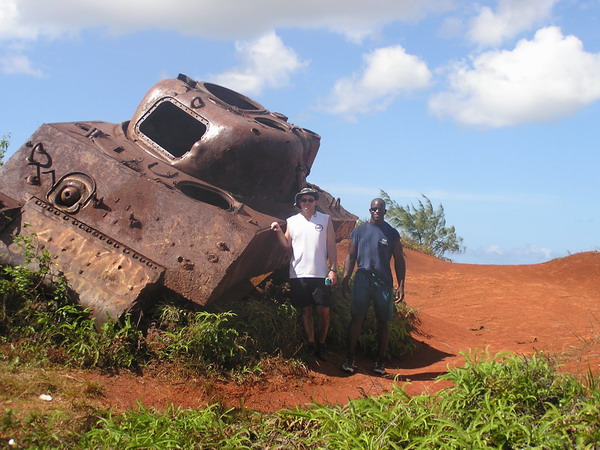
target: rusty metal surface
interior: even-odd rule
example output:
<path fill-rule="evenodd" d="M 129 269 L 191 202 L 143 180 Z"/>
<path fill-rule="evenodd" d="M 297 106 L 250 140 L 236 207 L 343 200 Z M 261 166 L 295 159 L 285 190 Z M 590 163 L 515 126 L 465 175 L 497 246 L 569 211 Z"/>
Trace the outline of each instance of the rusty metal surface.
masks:
<path fill-rule="evenodd" d="M 282 222 L 297 211 L 292 204 L 295 193 L 304 186 L 319 147 L 319 135 L 290 124 L 283 115 L 269 112 L 256 102 L 224 87 L 194 81 L 181 74 L 178 79 L 165 80 L 152 87 L 131 120 L 120 124 L 101 122 L 44 123 L 32 136 L 0 169 L 0 208 L 10 212 L 0 226 L 0 262 L 14 263 L 15 248 L 12 239 L 29 222 L 28 232 L 33 232 L 53 255 L 55 268 L 63 273 L 84 306 L 91 308 L 100 320 L 106 315 L 115 318 L 144 305 L 149 292 L 162 285 L 201 305 L 225 296 L 247 292 L 252 286 L 249 280 L 279 268 L 288 262 L 289 254 L 282 250 L 269 226 L 274 219 Z M 338 200 L 320 189 L 322 194 L 317 208 L 332 217 L 337 239 L 347 237 L 357 218 L 341 207 Z"/>

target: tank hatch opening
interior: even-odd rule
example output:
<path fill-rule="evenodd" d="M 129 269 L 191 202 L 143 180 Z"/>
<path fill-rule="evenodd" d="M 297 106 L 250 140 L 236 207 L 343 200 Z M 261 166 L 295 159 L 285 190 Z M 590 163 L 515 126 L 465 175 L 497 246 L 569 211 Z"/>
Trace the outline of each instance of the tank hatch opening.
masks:
<path fill-rule="evenodd" d="M 272 119 L 264 117 L 256 117 L 255 120 L 256 121 L 269 127 L 283 131 L 287 131 L 287 129 L 280 123 Z"/>
<path fill-rule="evenodd" d="M 195 200 L 212 205 L 224 210 L 231 210 L 234 202 L 230 196 L 224 193 L 193 182 L 184 181 L 176 184 L 177 189 L 185 195 Z"/>
<path fill-rule="evenodd" d="M 177 158 L 182 156 L 189 151 L 196 142 L 200 140 L 207 130 L 207 126 L 185 111 L 174 104 L 170 101 L 163 101 L 155 107 L 151 113 L 143 121 L 139 127 L 140 132 L 171 155 Z"/>
<path fill-rule="evenodd" d="M 237 92 L 219 85 L 208 83 L 204 83 L 204 88 L 223 102 L 231 106 L 236 107 L 242 110 L 253 111 L 260 111 L 264 109 L 262 106 Z"/>

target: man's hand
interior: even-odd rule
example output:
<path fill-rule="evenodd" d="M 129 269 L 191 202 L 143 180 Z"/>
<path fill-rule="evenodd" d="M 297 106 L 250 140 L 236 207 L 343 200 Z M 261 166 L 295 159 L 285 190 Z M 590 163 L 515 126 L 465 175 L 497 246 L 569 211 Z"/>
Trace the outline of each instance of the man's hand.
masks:
<path fill-rule="evenodd" d="M 271 230 L 275 231 L 279 231 L 281 230 L 280 226 L 278 222 L 272 222 L 271 227 L 270 225 Z"/>
<path fill-rule="evenodd" d="M 404 301 L 405 293 L 404 295 L 404 290 L 403 286 L 401 286 L 395 289 L 395 304 L 403 303 Z"/>
<path fill-rule="evenodd" d="M 332 286 L 336 284 L 337 282 L 337 275 L 336 271 L 332 270 L 329 271 L 328 276 L 331 280 L 331 284 Z"/>

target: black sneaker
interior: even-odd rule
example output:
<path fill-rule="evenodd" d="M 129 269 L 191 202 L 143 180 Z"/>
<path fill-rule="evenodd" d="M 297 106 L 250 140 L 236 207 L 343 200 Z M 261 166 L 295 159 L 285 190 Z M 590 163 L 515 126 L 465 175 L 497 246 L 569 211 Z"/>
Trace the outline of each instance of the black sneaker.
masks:
<path fill-rule="evenodd" d="M 342 370 L 347 373 L 352 374 L 355 372 L 354 361 L 353 359 L 349 358 L 347 358 L 344 362 L 342 366 Z"/>
<path fill-rule="evenodd" d="M 374 366 L 373 371 L 375 374 L 383 376 L 387 374 L 384 364 L 382 361 L 376 361 Z"/>
<path fill-rule="evenodd" d="M 318 345 L 316 354 L 319 359 L 323 361 L 327 361 L 327 345 L 324 343 L 319 343 Z"/>

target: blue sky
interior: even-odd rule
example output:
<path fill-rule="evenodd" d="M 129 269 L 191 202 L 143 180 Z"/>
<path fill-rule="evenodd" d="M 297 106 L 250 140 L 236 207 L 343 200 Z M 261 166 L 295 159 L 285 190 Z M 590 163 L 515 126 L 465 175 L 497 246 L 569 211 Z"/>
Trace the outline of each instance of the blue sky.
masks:
<path fill-rule="evenodd" d="M 447 0 L 305 0 L 301 1 L 275 0 L 52 0 L 0 0 L 0 136 L 10 134 L 9 157 L 43 123 L 97 120 L 118 123 L 129 119 L 147 90 L 157 81 L 183 73 L 195 79 L 223 84 L 258 101 L 268 109 L 289 116 L 289 121 L 321 134 L 321 147 L 308 180 L 340 198 L 345 209 L 366 218 L 370 201 L 382 189 L 402 205 L 417 204 L 422 194 L 444 208 L 447 221 L 464 240 L 467 252 L 449 257 L 458 262 L 481 264 L 531 264 L 583 251 L 600 250 L 598 231 L 600 223 L 600 125 L 600 0 L 507 0 L 470 2 Z"/>

